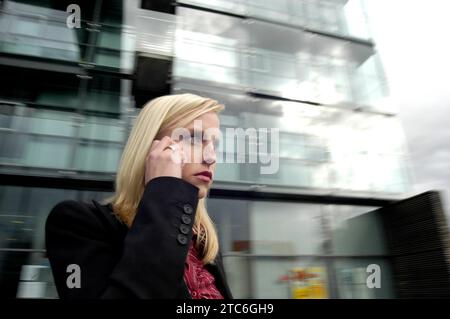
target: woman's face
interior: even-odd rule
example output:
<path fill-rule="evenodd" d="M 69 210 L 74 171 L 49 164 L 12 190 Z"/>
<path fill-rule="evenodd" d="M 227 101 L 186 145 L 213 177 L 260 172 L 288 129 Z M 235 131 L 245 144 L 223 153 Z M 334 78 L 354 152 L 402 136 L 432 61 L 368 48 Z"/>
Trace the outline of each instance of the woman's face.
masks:
<path fill-rule="evenodd" d="M 199 189 L 199 198 L 204 198 L 207 194 L 210 187 L 213 181 L 216 163 L 216 150 L 220 135 L 219 125 L 219 118 L 216 112 L 208 112 L 198 117 L 183 128 L 171 128 L 158 134 L 158 139 L 167 135 L 176 141 L 182 141 L 185 158 L 185 162 L 182 169 L 182 179 L 198 187 Z M 189 139 L 185 137 L 189 130 Z M 182 137 L 180 132 L 185 132 Z"/>

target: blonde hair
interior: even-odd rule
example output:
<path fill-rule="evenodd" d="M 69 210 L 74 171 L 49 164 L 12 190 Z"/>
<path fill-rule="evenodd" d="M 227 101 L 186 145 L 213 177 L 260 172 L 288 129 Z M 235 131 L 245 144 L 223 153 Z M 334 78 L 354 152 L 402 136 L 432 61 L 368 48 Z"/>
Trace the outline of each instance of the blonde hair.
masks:
<path fill-rule="evenodd" d="M 158 133 L 168 128 L 176 127 L 184 127 L 198 117 L 210 111 L 218 113 L 225 107 L 215 100 L 187 93 L 183 94 L 162 96 L 152 100 L 144 106 L 136 120 L 122 154 L 115 182 L 115 194 L 104 201 L 112 203 L 114 213 L 118 219 L 130 227 L 135 217 L 137 209 L 145 188 L 144 176 L 145 176 L 146 159 L 151 145 Z M 206 210 L 206 198 L 201 198 L 198 203 L 193 228 L 197 234 L 196 247 L 203 248 L 202 260 L 205 264 L 213 262 L 217 255 L 219 247 L 216 229 Z"/>

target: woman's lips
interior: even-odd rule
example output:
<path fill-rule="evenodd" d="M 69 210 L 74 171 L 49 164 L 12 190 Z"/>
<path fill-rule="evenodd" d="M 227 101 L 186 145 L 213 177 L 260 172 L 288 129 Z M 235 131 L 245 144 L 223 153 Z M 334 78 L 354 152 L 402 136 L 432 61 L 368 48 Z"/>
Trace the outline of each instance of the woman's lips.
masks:
<path fill-rule="evenodd" d="M 210 182 L 212 179 L 212 173 L 208 171 L 205 171 L 198 173 L 194 175 L 196 177 L 202 180 L 203 181 Z"/>
<path fill-rule="evenodd" d="M 210 182 L 211 180 L 211 178 L 207 176 L 203 175 L 196 175 L 194 176 L 201 180 L 206 182 Z"/>

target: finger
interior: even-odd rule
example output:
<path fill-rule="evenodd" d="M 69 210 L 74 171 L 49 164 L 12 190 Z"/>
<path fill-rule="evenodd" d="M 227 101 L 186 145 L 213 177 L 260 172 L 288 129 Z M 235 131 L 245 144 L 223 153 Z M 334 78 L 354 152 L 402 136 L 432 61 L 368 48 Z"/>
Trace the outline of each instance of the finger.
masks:
<path fill-rule="evenodd" d="M 183 146 L 182 142 L 178 141 L 179 142 L 174 142 L 175 148 L 176 146 L 176 150 L 173 151 L 174 154 L 175 152 L 180 159 L 180 163 L 183 163 L 184 161 L 184 153 Z"/>
<path fill-rule="evenodd" d="M 183 167 L 188 161 L 188 157 L 183 146 L 183 144 L 181 140 L 180 142 L 180 148 L 182 159 L 182 163 L 181 163 Z"/>
<path fill-rule="evenodd" d="M 154 151 L 157 153 L 164 151 L 164 149 L 168 146 L 173 143 L 172 139 L 168 136 L 166 136 L 161 139 L 161 140 L 155 147 Z"/>
<path fill-rule="evenodd" d="M 177 146 L 175 142 L 175 144 L 176 146 L 176 150 L 167 149 L 170 153 L 170 157 L 173 163 L 178 164 L 182 164 L 183 162 L 182 150 L 180 148 L 178 144 Z"/>
<path fill-rule="evenodd" d="M 151 144 L 150 151 L 153 151 L 158 143 L 161 141 L 159 140 L 154 140 Z"/>
<path fill-rule="evenodd" d="M 150 155 L 155 149 L 158 144 L 159 142 L 160 144 L 160 140 L 154 140 L 151 144 L 151 145 L 146 157 L 147 159 L 151 156 Z"/>

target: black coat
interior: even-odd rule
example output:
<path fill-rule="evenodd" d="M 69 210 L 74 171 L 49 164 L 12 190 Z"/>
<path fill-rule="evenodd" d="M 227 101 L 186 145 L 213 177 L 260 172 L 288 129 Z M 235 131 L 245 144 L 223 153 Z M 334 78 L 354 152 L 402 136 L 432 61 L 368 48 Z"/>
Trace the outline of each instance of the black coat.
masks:
<path fill-rule="evenodd" d="M 51 265 L 55 283 L 60 298 L 192 298 L 183 278 L 186 258 L 192 237 L 192 228 L 198 202 L 198 188 L 179 178 L 164 176 L 153 179 L 147 184 L 132 225 L 130 229 L 113 215 L 111 204 L 103 205 L 93 200 L 92 204 L 70 200 L 61 201 L 51 211 L 46 222 L 46 242 L 47 254 Z M 225 298 L 232 298 L 225 276 L 220 252 L 214 263 L 206 266 L 215 279 L 216 286 Z M 73 263 L 80 267 L 81 288 L 74 287 L 69 288 L 67 282 L 74 270 L 67 267 Z"/>

